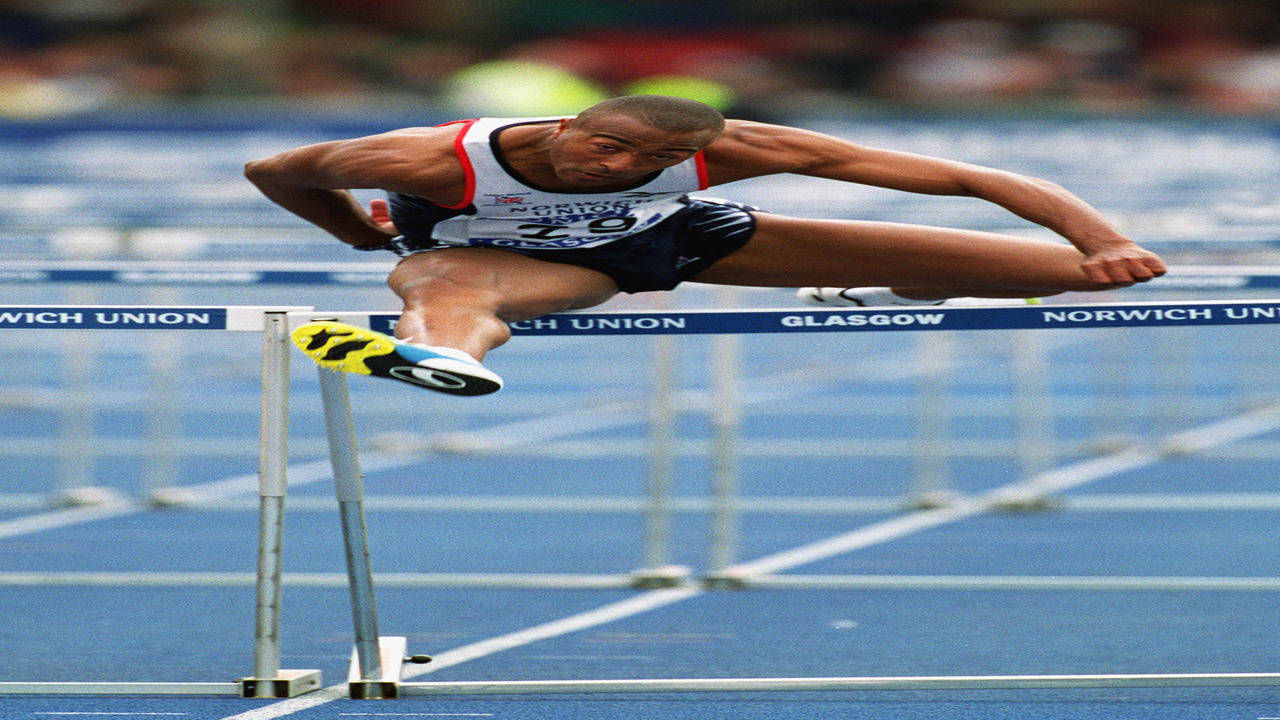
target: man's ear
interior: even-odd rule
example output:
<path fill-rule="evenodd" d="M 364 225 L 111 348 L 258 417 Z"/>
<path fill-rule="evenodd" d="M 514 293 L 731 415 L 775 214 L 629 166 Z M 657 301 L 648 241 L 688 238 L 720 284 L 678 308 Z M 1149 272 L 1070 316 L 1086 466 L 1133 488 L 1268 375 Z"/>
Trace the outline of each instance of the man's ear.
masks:
<path fill-rule="evenodd" d="M 561 118 L 558 122 L 557 128 L 553 135 L 554 138 L 568 129 L 573 119 L 571 118 Z"/>

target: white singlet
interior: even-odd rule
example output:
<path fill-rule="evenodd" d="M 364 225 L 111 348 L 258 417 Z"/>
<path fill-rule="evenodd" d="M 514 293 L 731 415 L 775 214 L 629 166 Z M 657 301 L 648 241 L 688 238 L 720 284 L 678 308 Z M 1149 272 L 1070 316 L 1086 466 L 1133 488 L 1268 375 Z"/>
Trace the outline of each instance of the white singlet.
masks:
<path fill-rule="evenodd" d="M 435 223 L 430 236 L 442 245 L 491 246 L 547 250 L 594 247 L 646 230 L 685 207 L 684 196 L 689 192 L 707 188 L 704 159 L 701 152 L 623 191 L 568 193 L 541 190 L 520 179 L 501 156 L 497 141 L 500 131 L 518 125 L 555 122 L 560 118 L 486 118 L 458 122 L 462 127 L 454 144 L 467 178 L 464 201 L 448 208 L 460 212 Z"/>

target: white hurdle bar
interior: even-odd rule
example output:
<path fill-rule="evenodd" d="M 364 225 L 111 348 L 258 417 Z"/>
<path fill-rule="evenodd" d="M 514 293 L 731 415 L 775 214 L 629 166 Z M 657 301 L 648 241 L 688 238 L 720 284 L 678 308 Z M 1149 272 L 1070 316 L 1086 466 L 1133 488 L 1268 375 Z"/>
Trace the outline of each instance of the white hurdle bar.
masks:
<path fill-rule="evenodd" d="M 256 591 L 255 638 L 253 675 L 233 682 L 0 682 L 0 694 L 151 695 L 227 695 L 262 698 L 291 697 L 318 689 L 322 681 L 318 670 L 289 670 L 280 668 L 280 611 L 284 505 L 286 490 L 288 399 L 289 390 L 288 313 L 310 309 L 303 306 L 164 306 L 0 305 L 0 329 L 77 330 L 190 330 L 256 332 L 262 333 L 262 382 L 259 451 L 259 525 Z"/>
<path fill-rule="evenodd" d="M 1280 299 L 1248 300 L 1115 302 L 1090 304 L 989 307 L 961 307 L 945 306 L 835 309 L 795 308 L 728 310 L 677 310 L 561 313 L 510 323 L 513 336 L 589 336 L 853 332 L 983 330 L 1037 330 L 1136 327 L 1172 327 L 1280 324 Z M 399 314 L 378 312 L 337 312 L 310 313 L 386 333 L 392 333 Z"/>
<path fill-rule="evenodd" d="M 319 368 L 339 502 L 345 505 L 343 526 L 353 604 L 355 643 L 348 683 L 350 698 L 381 699 L 412 695 L 475 695 L 545 693 L 625 693 L 902 690 L 950 690 L 1042 688 L 1280 686 L 1280 673 L 1078 674 L 1052 675 L 658 679 L 450 682 L 405 682 L 401 679 L 407 639 L 401 636 L 378 636 L 356 444 L 345 380 L 333 372 Z M 955 307 L 847 309 L 805 309 L 588 312 L 557 314 L 512 324 L 513 335 L 626 335 L 983 330 L 1015 330 L 1280 324 L 1280 300 L 1160 302 L 1008 307 Z M 316 319 L 334 319 L 391 333 L 398 315 L 373 312 L 309 312 L 290 314 L 291 324 Z M 347 522 L 348 513 L 360 521 Z"/>

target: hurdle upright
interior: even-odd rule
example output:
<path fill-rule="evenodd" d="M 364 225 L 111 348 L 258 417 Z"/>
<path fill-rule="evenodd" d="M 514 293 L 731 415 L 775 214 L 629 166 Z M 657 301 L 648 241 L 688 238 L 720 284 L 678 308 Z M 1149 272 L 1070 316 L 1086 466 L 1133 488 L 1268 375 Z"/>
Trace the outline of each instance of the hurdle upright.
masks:
<path fill-rule="evenodd" d="M 345 503 L 343 527 L 355 621 L 355 646 L 347 685 L 351 698 L 376 699 L 413 695 L 488 695 L 493 694 L 908 690 L 966 690 L 983 689 L 1280 686 L 1280 672 L 915 676 L 869 677 L 809 677 L 608 679 L 541 681 L 404 682 L 401 673 L 407 639 L 399 636 L 378 636 L 368 544 L 363 521 L 361 481 L 345 380 L 321 367 L 320 372 L 339 502 Z M 587 312 L 552 315 L 511 324 L 513 334 L 539 336 L 590 335 L 646 335 L 983 330 L 1061 330 L 1091 328 L 1280 324 L 1279 299 L 1194 302 L 1154 302 L 1006 307 L 953 307 L 850 309 L 804 309 Z M 389 313 L 327 312 L 290 315 L 291 323 L 317 318 L 334 319 L 391 333 L 398 316 Z M 951 512 L 966 516 L 1000 508 L 1001 498 L 994 496 L 967 501 Z M 701 580 L 705 588 L 746 587 L 751 577 L 717 576 L 714 572 Z M 360 519 L 349 523 L 347 515 Z"/>
<path fill-rule="evenodd" d="M 0 682 L 0 694 L 117 695 L 223 695 L 264 698 L 292 697 L 320 688 L 320 671 L 281 669 L 279 636 L 284 505 L 286 492 L 287 438 L 289 377 L 288 313 L 307 310 L 302 306 L 0 305 L 0 329 L 116 331 L 120 330 L 260 332 L 262 339 L 262 380 L 259 437 L 259 517 L 257 561 L 254 663 L 252 676 L 224 682 L 32 682 L 12 681 Z"/>

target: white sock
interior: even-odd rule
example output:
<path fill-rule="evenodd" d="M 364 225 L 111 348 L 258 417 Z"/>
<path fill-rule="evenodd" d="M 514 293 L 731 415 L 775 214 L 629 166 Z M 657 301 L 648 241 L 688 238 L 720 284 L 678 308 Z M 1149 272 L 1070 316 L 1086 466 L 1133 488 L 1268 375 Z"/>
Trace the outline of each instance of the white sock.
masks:
<path fill-rule="evenodd" d="M 906 306 L 917 305 L 937 305 L 943 303 L 943 299 L 920 299 L 908 298 L 895 293 L 888 287 L 863 287 L 861 288 L 849 288 L 848 296 L 857 297 L 866 305 L 872 306 L 877 305 L 902 305 Z"/>

